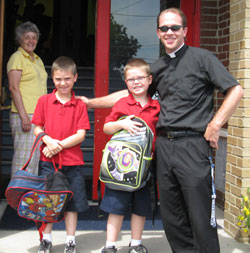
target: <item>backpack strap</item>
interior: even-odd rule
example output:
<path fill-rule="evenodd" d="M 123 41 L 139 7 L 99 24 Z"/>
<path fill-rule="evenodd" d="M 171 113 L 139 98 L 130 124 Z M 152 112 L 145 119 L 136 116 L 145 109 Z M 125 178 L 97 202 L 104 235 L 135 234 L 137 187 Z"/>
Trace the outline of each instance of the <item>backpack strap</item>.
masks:
<path fill-rule="evenodd" d="M 36 139 L 34 140 L 33 145 L 31 150 L 30 155 L 28 160 L 21 169 L 22 170 L 26 170 L 27 167 L 36 149 L 38 145 L 42 139 L 43 136 L 47 135 L 46 133 L 42 132 L 41 133 L 37 135 Z"/>
<path fill-rule="evenodd" d="M 100 207 L 102 199 L 102 185 L 100 180 L 98 180 L 98 187 L 97 185 L 98 191 L 98 201 L 97 199 L 98 205 L 98 218 L 102 218 L 104 215 L 104 211 L 100 209 Z"/>
<path fill-rule="evenodd" d="M 39 233 L 40 241 L 42 241 L 43 237 L 43 231 L 45 230 L 47 223 L 43 222 L 39 222 L 35 221 L 36 226 Z"/>
<path fill-rule="evenodd" d="M 150 196 L 151 203 L 152 217 L 152 225 L 154 228 L 154 222 L 158 212 L 158 197 L 157 184 L 156 180 L 155 175 L 151 174 L 151 176 L 148 182 L 149 186 Z"/>
<path fill-rule="evenodd" d="M 62 169 L 62 159 L 60 151 L 58 154 L 57 154 L 59 158 L 59 163 L 57 168 L 55 161 L 54 156 L 52 157 L 52 161 L 55 171 L 56 172 L 61 169 Z"/>
<path fill-rule="evenodd" d="M 156 159 L 152 159 L 151 166 L 150 164 L 150 169 L 151 175 L 149 180 L 147 183 L 149 184 L 150 198 L 151 202 L 152 218 L 152 226 L 154 226 L 155 217 L 158 215 L 158 189 L 157 185 L 156 170 Z"/>

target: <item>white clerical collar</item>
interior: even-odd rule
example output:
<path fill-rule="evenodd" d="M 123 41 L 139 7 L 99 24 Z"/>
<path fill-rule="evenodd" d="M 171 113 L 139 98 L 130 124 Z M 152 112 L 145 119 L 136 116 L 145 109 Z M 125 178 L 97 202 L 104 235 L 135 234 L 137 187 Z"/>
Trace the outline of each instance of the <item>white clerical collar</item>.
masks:
<path fill-rule="evenodd" d="M 178 49 L 171 53 L 166 53 L 168 54 L 170 58 L 175 58 L 176 56 L 176 54 L 175 53 L 181 49 L 184 45 L 184 42 Z"/>

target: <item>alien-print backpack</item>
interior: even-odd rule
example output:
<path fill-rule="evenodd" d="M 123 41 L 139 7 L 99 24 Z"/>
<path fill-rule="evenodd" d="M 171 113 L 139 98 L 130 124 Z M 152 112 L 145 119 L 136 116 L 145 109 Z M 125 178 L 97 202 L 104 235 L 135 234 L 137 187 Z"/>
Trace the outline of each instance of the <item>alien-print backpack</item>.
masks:
<path fill-rule="evenodd" d="M 132 136 L 128 131 L 122 130 L 114 134 L 110 140 L 106 145 L 103 151 L 103 155 L 101 165 L 99 178 L 108 188 L 116 190 L 128 191 L 131 192 L 139 189 L 145 186 L 150 177 L 150 165 L 152 158 L 152 142 L 154 136 L 152 130 L 148 126 L 145 121 L 138 117 L 134 117 L 132 120 L 138 121 L 142 124 L 141 131 L 136 134 Z M 123 117 L 119 119 L 125 119 Z"/>

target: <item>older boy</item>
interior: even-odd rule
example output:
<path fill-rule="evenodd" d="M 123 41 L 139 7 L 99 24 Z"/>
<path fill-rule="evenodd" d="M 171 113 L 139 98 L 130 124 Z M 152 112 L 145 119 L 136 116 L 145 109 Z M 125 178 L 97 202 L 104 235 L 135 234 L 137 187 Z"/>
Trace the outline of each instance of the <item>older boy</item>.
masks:
<path fill-rule="evenodd" d="M 140 131 L 140 123 L 136 122 L 131 119 L 136 115 L 144 120 L 156 135 L 155 129 L 160 109 L 158 101 L 151 99 L 147 94 L 148 88 L 152 81 L 149 65 L 143 59 L 132 59 L 127 64 L 124 69 L 125 82 L 126 82 L 130 95 L 119 100 L 114 106 L 109 116 L 106 118 L 104 126 L 104 132 L 107 134 L 113 134 L 123 128 L 133 135 Z M 113 253 L 117 252 L 116 243 L 122 224 L 124 216 L 128 212 L 130 205 L 132 206 L 131 227 L 131 241 L 129 247 L 129 253 L 148 253 L 147 249 L 141 244 L 141 240 L 147 211 L 150 209 L 150 201 L 149 186 L 148 183 L 145 187 L 132 193 L 128 192 L 112 190 L 106 187 L 104 197 L 101 204 L 101 209 L 109 213 L 107 225 L 107 237 L 106 246 L 103 248 L 102 253 Z M 123 115 L 130 115 L 126 119 L 117 121 Z"/>
<path fill-rule="evenodd" d="M 41 147 L 41 153 L 39 165 L 39 174 L 42 175 L 54 173 L 54 169 L 52 159 L 54 159 L 55 163 L 59 164 L 58 153 L 61 152 L 62 166 L 62 171 L 66 176 L 69 181 L 70 187 L 74 194 L 73 198 L 69 203 L 66 209 L 65 219 L 67 235 L 65 247 L 65 252 L 70 253 L 76 252 L 75 234 L 77 223 L 77 212 L 82 212 L 88 209 L 88 204 L 86 196 L 84 179 L 83 174 L 83 155 L 80 146 L 82 142 L 85 138 L 86 130 L 90 129 L 86 105 L 80 100 L 76 98 L 72 89 L 77 79 L 76 65 L 72 59 L 63 56 L 56 59 L 52 66 L 52 77 L 56 89 L 50 94 L 42 96 L 39 100 L 34 113 L 32 121 L 36 126 L 34 132 L 36 136 L 41 132 L 45 132 L 47 135 L 43 137 L 43 144 Z M 52 224 L 47 224 L 43 235 L 43 239 L 40 244 L 38 253 L 47 253 L 51 252 L 52 244 Z"/>

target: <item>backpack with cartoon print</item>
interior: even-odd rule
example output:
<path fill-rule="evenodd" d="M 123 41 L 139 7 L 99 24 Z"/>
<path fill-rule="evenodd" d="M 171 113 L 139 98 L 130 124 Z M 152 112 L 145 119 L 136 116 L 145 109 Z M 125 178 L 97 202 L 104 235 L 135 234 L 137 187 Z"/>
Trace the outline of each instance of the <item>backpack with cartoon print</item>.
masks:
<path fill-rule="evenodd" d="M 31 173 L 26 170 L 34 152 L 42 138 L 46 134 L 42 133 L 38 135 L 33 144 L 29 159 L 21 169 L 16 172 L 9 183 L 5 193 L 6 199 L 9 205 L 16 210 L 19 216 L 26 219 L 32 220 L 36 223 L 40 236 L 41 241 L 43 237 L 42 233 L 47 223 L 55 223 L 64 219 L 64 213 L 67 205 L 73 195 L 66 177 L 60 170 L 62 166 L 60 152 L 59 155 L 59 168 L 57 168 L 53 159 L 53 164 L 55 169 L 55 173 L 50 175 L 43 175 L 39 176 Z"/>

